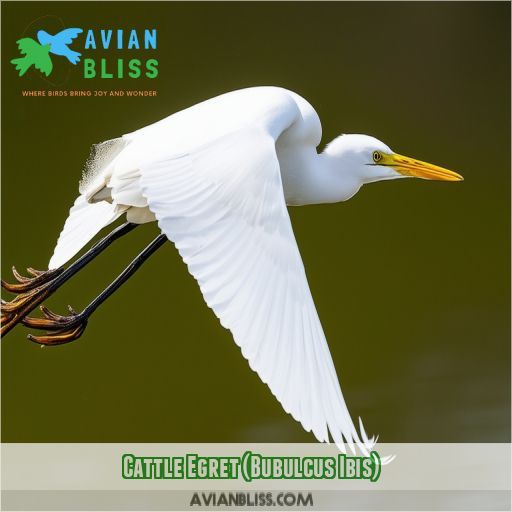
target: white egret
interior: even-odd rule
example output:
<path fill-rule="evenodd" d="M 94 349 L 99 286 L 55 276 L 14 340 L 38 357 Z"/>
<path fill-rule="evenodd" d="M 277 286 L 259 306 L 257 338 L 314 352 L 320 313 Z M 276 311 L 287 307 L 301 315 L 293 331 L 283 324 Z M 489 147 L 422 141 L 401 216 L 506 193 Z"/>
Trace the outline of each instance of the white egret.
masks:
<path fill-rule="evenodd" d="M 19 323 L 51 332 L 29 339 L 42 344 L 53 345 L 72 341 L 81 335 L 92 312 L 128 278 L 167 238 L 173 242 L 198 283 L 205 301 L 232 335 L 245 357 L 287 411 L 322 443 L 332 439 L 341 447 L 359 445 L 364 452 L 373 445 L 360 423 L 359 433 L 348 412 L 309 287 L 286 206 L 345 201 L 355 194 L 364 183 L 407 177 L 452 181 L 463 180 L 458 173 L 394 153 L 385 143 L 366 135 L 340 135 L 321 153 L 316 152 L 321 138 L 321 121 L 312 106 L 296 93 L 277 87 L 255 87 L 231 92 L 201 103 L 120 138 L 94 146 L 79 188 L 80 194 L 71 209 L 46 272 L 29 269 L 31 279 L 15 272 L 18 284 L 1 283 L 6 289 L 19 295 L 10 302 L 3 302 L 3 334 Z M 73 312 L 68 316 L 57 315 L 41 306 L 45 318 L 31 318 L 27 314 L 113 241 L 139 224 L 157 220 L 161 233 L 103 293 L 80 313 Z M 62 268 L 94 235 L 124 214 L 128 220 L 68 267 Z"/>

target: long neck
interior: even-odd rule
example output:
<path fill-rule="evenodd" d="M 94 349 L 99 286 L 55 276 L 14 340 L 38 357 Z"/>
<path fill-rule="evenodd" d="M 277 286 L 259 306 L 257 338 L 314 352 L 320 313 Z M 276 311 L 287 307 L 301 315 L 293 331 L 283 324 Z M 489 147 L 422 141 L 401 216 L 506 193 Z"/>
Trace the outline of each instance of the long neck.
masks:
<path fill-rule="evenodd" d="M 362 183 L 349 169 L 340 168 L 339 160 L 325 152 L 318 154 L 315 147 L 283 154 L 279 156 L 286 200 L 288 205 L 298 205 L 332 203 L 348 200 L 361 189 Z"/>

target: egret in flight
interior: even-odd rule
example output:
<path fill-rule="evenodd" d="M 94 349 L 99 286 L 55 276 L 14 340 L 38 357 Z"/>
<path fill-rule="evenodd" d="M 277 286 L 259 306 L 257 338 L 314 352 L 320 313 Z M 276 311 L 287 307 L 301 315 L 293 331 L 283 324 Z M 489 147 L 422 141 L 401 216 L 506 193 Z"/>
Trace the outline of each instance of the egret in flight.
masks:
<path fill-rule="evenodd" d="M 70 342 L 83 335 L 89 316 L 167 240 L 172 241 L 198 284 L 205 300 L 224 327 L 230 330 L 244 357 L 286 410 L 321 442 L 334 441 L 341 449 L 359 447 L 365 454 L 376 441 L 367 437 L 360 418 L 358 430 L 349 414 L 310 290 L 286 206 L 348 201 L 365 183 L 409 177 L 457 182 L 464 178 L 453 171 L 393 152 L 386 144 L 370 136 L 354 134 L 338 136 L 320 154 L 321 122 L 312 105 L 294 92 L 276 87 L 256 87 L 231 92 L 203 102 L 136 131 L 94 146 L 79 187 L 80 194 L 71 208 L 46 272 L 27 268 L 32 277 L 22 276 L 13 268 L 17 284 L 2 283 L 3 288 L 18 295 L 10 302 L 2 301 L 2 335 L 19 323 L 47 333 L 28 338 L 45 346 Z M 44 318 L 34 318 L 28 314 L 114 241 L 139 225 L 156 221 L 161 232 L 100 295 L 79 314 L 70 308 L 70 315 L 57 315 L 41 305 Z M 67 267 L 64 267 L 99 231 L 123 215 L 127 220 Z"/>

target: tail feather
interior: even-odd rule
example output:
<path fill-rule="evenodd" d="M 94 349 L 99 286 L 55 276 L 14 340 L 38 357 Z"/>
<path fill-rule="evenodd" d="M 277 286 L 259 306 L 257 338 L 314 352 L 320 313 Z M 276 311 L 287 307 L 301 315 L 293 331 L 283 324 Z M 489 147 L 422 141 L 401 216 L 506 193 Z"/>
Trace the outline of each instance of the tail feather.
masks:
<path fill-rule="evenodd" d="M 93 204 L 88 203 L 84 195 L 80 195 L 71 208 L 63 229 L 60 235 L 52 257 L 49 263 L 49 269 L 59 268 L 75 255 L 103 228 L 114 221 L 128 208 L 102 201 Z"/>

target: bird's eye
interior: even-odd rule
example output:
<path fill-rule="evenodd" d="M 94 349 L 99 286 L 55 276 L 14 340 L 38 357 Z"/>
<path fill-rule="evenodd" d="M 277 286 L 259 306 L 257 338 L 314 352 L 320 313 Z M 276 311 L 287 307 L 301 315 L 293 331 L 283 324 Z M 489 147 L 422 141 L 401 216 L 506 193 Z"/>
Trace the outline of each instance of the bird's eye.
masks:
<path fill-rule="evenodd" d="M 373 160 L 376 164 L 377 163 L 382 159 L 382 154 L 380 152 L 376 151 L 374 151 L 372 157 L 373 155 Z"/>

